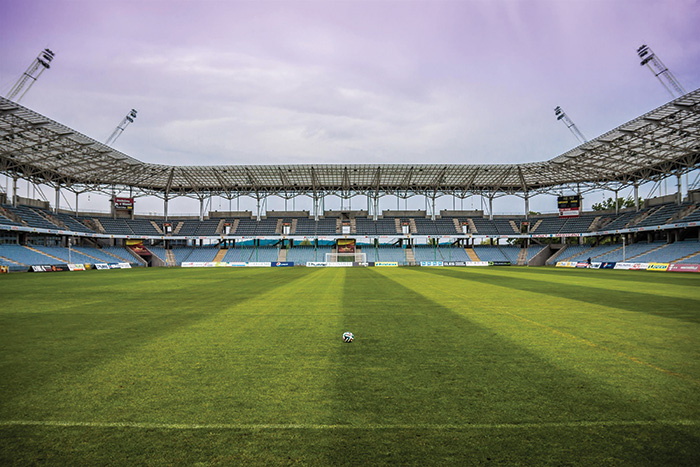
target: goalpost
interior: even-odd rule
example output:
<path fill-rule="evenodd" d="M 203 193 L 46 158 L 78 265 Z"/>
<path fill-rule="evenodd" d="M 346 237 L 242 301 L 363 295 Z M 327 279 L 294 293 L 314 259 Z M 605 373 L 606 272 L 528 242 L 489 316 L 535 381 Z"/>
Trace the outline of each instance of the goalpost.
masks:
<path fill-rule="evenodd" d="M 351 252 L 343 253 L 331 252 L 333 253 L 325 253 L 325 262 L 332 262 L 336 263 L 343 262 L 350 262 L 367 263 L 366 253 L 355 252 Z"/>

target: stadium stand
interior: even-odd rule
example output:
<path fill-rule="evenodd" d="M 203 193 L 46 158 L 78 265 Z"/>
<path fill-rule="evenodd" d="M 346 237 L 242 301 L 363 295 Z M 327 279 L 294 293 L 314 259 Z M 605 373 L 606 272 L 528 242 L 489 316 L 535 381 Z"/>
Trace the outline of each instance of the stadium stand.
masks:
<path fill-rule="evenodd" d="M 325 261 L 325 257 L 326 253 L 332 253 L 332 246 L 320 246 L 316 248 L 313 246 L 296 246 L 287 250 L 287 261 L 293 262 L 296 264 L 305 264 L 306 262 Z M 363 253 L 366 250 L 362 249 Z"/>
<path fill-rule="evenodd" d="M 474 250 L 477 255 L 481 261 L 509 261 L 508 257 L 497 247 L 493 246 L 474 246 Z"/>
<path fill-rule="evenodd" d="M 82 253 L 71 248 L 71 249 L 60 247 L 38 246 L 34 246 L 34 248 L 42 253 L 59 259 L 65 263 L 86 263 L 90 264 L 96 261 L 92 258 L 82 254 Z"/>
<path fill-rule="evenodd" d="M 126 248 L 122 247 L 110 246 L 106 246 L 102 248 L 106 252 L 114 256 L 119 260 L 123 262 L 128 262 L 132 264 L 140 264 L 136 260 L 131 253 L 128 252 Z"/>
<path fill-rule="evenodd" d="M 0 256 L 21 264 L 28 266 L 30 265 L 47 264 L 58 264 L 59 262 L 52 258 L 44 254 L 39 251 L 35 251 L 27 247 L 18 245 L 8 244 L 2 244 L 0 247 Z"/>

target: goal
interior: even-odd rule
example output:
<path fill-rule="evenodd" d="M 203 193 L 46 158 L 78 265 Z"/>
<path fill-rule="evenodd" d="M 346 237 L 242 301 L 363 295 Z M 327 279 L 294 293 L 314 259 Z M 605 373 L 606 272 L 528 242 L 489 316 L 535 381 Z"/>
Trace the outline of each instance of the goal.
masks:
<path fill-rule="evenodd" d="M 355 252 L 353 253 L 338 253 L 335 252 L 331 253 L 325 253 L 325 262 L 333 262 L 337 263 L 342 262 L 354 262 L 363 263 L 367 262 L 366 253 Z"/>

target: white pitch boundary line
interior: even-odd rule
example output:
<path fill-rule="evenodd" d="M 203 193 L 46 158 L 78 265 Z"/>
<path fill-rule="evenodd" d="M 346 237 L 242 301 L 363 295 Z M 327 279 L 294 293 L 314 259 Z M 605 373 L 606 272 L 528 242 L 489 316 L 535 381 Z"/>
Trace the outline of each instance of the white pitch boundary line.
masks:
<path fill-rule="evenodd" d="M 47 420 L 43 421 L 29 420 L 5 420 L 0 422 L 0 427 L 19 426 L 64 427 L 113 428 L 155 429 L 170 430 L 295 430 L 302 429 L 325 430 L 339 429 L 356 430 L 390 430 L 394 429 L 407 430 L 415 429 L 436 430 L 535 429 L 593 427 L 627 427 L 664 425 L 669 426 L 700 426 L 700 420 L 650 420 L 616 421 L 584 421 L 525 423 L 465 424 L 378 424 L 356 425 L 321 424 L 180 424 L 133 422 L 90 422 Z"/>

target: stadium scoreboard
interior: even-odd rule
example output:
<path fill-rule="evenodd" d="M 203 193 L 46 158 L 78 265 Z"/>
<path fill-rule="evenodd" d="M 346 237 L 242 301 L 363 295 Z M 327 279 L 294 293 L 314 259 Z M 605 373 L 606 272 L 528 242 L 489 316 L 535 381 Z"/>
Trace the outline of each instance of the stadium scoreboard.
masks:
<path fill-rule="evenodd" d="M 581 204 L 581 199 L 580 195 L 572 195 L 568 196 L 559 196 L 557 200 L 558 204 L 559 216 L 562 217 L 574 217 L 579 216 L 580 212 Z"/>
<path fill-rule="evenodd" d="M 129 210 L 129 211 L 133 210 L 134 203 L 134 199 L 132 198 L 115 197 L 114 199 L 114 203 L 115 209 L 120 210 Z"/>

